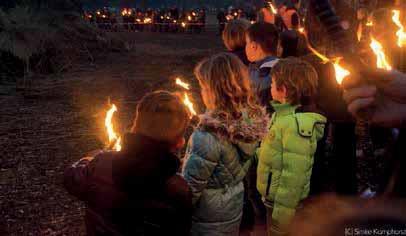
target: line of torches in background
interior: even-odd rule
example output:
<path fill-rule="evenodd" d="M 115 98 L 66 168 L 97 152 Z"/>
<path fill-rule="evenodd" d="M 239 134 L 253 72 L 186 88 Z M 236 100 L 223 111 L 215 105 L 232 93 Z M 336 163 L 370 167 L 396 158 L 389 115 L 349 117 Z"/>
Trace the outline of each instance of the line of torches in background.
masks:
<path fill-rule="evenodd" d="M 310 45 L 306 32 L 304 28 L 300 28 L 299 31 L 301 33 L 305 36 L 307 45 L 310 50 L 317 56 L 321 59 L 323 63 L 327 63 L 331 62 L 334 66 L 337 83 L 341 84 L 345 77 L 350 76 L 350 71 L 344 68 L 340 64 L 340 60 L 343 59 L 339 57 L 330 59 L 326 56 L 322 54 Z M 121 138 L 114 129 L 112 121 L 113 115 L 117 111 L 117 107 L 113 103 L 110 108 L 107 112 L 105 119 L 105 126 L 107 131 L 109 143 L 109 148 L 117 151 L 121 151 Z M 379 42 L 371 36 L 371 40 L 370 47 L 376 56 L 377 61 L 376 66 L 377 68 L 387 70 L 392 70 L 392 66 L 388 62 L 386 55 L 380 42 Z M 402 47 L 406 45 L 406 32 L 404 31 L 404 27 L 400 21 L 400 10 L 392 10 L 393 15 L 392 19 L 399 29 L 396 33 L 397 39 L 397 46 Z M 187 92 L 190 90 L 190 85 L 186 83 L 179 78 L 176 77 L 175 84 L 186 90 L 183 97 L 183 101 L 185 105 L 189 110 L 191 115 L 191 118 L 198 113 L 195 111 L 193 102 L 191 101 Z M 373 27 L 373 23 L 369 21 L 366 25 L 369 27 Z"/>

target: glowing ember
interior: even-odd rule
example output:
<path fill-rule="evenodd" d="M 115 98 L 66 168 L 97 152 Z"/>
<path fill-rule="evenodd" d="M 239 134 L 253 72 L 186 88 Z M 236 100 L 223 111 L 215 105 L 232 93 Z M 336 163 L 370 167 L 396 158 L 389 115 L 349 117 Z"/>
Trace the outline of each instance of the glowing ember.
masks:
<path fill-rule="evenodd" d="M 106 126 L 109 142 L 109 144 L 115 143 L 113 147 L 115 151 L 120 151 L 121 149 L 121 139 L 114 130 L 112 119 L 114 114 L 117 110 L 117 107 L 113 104 L 111 108 L 108 111 L 106 115 L 105 122 L 105 128 Z"/>
<path fill-rule="evenodd" d="M 269 4 L 269 5 L 273 14 L 277 14 L 277 10 L 270 1 Z"/>
<path fill-rule="evenodd" d="M 186 92 L 184 98 L 184 103 L 188 108 L 190 111 L 193 117 L 194 116 L 197 114 L 195 110 L 194 109 L 193 103 L 190 100 Z"/>
<path fill-rule="evenodd" d="M 186 89 L 187 90 L 189 90 L 190 89 L 190 85 L 184 82 L 179 78 L 176 78 L 176 84 Z"/>
<path fill-rule="evenodd" d="M 402 46 L 406 45 L 406 33 L 402 24 L 400 21 L 400 11 L 398 10 L 393 10 L 393 15 L 392 19 L 395 24 L 399 27 L 399 29 L 396 33 L 397 37 L 398 37 L 398 41 L 397 43 L 399 47 L 404 47 Z"/>
<path fill-rule="evenodd" d="M 377 68 L 382 69 L 388 70 L 392 70 L 392 69 L 391 65 L 387 61 L 385 53 L 383 52 L 383 48 L 381 44 L 376 40 L 372 37 L 371 38 L 371 42 L 370 46 L 377 58 Z"/>

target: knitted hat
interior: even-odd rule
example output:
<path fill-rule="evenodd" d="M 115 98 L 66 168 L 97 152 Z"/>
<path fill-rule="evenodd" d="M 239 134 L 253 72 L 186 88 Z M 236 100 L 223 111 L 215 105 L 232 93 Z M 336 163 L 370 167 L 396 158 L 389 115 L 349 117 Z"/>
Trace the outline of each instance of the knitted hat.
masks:
<path fill-rule="evenodd" d="M 167 91 L 155 91 L 144 96 L 137 106 L 136 117 L 133 126 L 132 131 L 149 137 L 156 140 L 167 142 L 177 142 L 179 138 L 183 136 L 188 125 L 189 121 L 189 113 L 182 101 L 181 98 Z"/>

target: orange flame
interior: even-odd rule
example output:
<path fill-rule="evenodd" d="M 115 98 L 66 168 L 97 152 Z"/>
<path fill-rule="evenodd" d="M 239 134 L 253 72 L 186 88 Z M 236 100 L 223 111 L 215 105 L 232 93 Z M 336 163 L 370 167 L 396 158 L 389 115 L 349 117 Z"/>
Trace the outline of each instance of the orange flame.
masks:
<path fill-rule="evenodd" d="M 392 70 L 392 69 L 391 65 L 387 61 L 385 53 L 383 52 L 383 48 L 381 44 L 382 43 L 380 43 L 372 37 L 371 36 L 371 41 L 370 46 L 377 58 L 377 68 L 382 69 L 388 70 Z"/>
<path fill-rule="evenodd" d="M 189 90 L 190 89 L 190 85 L 184 82 L 179 78 L 176 78 L 176 84 L 186 89 L 187 90 Z"/>
<path fill-rule="evenodd" d="M 112 106 L 107 112 L 105 120 L 105 128 L 106 126 L 109 142 L 110 144 L 114 142 L 114 147 L 112 148 L 116 151 L 120 151 L 121 149 L 121 139 L 114 130 L 112 119 L 114 114 L 117 110 L 117 108 L 113 103 Z"/>
<path fill-rule="evenodd" d="M 186 28 L 186 23 L 184 22 L 182 22 L 181 25 L 183 28 Z"/>
<path fill-rule="evenodd" d="M 306 33 L 305 32 L 305 28 L 303 27 L 301 27 L 297 30 L 302 34 Z"/>
<path fill-rule="evenodd" d="M 366 26 L 371 27 L 373 26 L 373 22 L 372 21 L 368 21 L 366 24 Z"/>
<path fill-rule="evenodd" d="M 184 98 L 184 103 L 188 108 L 190 111 L 193 117 L 194 116 L 197 114 L 194 108 L 194 106 L 192 102 L 190 100 L 188 95 L 186 94 L 188 93 L 185 93 Z"/>
<path fill-rule="evenodd" d="M 150 18 L 145 18 L 144 21 L 145 25 L 146 24 L 152 23 L 152 19 Z"/>
<path fill-rule="evenodd" d="M 406 32 L 404 31 L 404 27 L 400 21 L 400 11 L 398 10 L 392 10 L 393 14 L 392 18 L 393 22 L 397 25 L 399 29 L 396 33 L 398 39 L 397 43 L 399 47 L 404 47 L 402 46 L 406 45 Z"/>
<path fill-rule="evenodd" d="M 357 38 L 359 42 L 361 41 L 363 33 L 363 26 L 364 25 L 360 24 L 357 30 Z"/>
<path fill-rule="evenodd" d="M 342 67 L 339 63 L 341 59 L 341 58 L 330 59 L 324 55 L 319 52 L 314 48 L 310 45 L 306 32 L 303 27 L 301 31 L 299 28 L 299 32 L 303 34 L 305 37 L 307 46 L 311 52 L 321 59 L 324 64 L 329 62 L 333 63 L 335 71 L 336 79 L 336 80 L 338 84 L 342 84 L 342 82 L 346 76 L 350 75 L 350 71 L 349 71 Z"/>
<path fill-rule="evenodd" d="M 269 5 L 271 9 L 272 13 L 276 15 L 277 14 L 277 10 L 270 1 L 269 4 Z"/>

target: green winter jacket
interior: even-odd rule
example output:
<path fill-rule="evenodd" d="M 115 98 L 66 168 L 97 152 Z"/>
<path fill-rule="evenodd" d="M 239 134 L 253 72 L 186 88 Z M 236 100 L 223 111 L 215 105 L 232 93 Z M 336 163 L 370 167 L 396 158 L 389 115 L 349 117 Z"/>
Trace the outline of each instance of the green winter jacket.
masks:
<path fill-rule="evenodd" d="M 272 218 L 274 222 L 282 227 L 288 226 L 295 213 L 296 208 L 301 200 L 305 199 L 309 193 L 313 163 L 318 141 L 323 137 L 326 118 L 320 114 L 314 113 L 296 113 L 298 106 L 294 106 L 272 102 L 275 112 L 272 117 L 270 131 L 263 141 L 257 152 L 258 158 L 257 181 L 257 187 L 262 196 L 267 200 L 274 203 Z"/>

